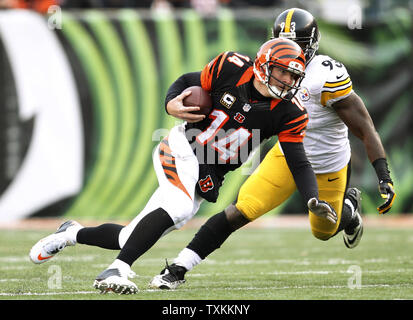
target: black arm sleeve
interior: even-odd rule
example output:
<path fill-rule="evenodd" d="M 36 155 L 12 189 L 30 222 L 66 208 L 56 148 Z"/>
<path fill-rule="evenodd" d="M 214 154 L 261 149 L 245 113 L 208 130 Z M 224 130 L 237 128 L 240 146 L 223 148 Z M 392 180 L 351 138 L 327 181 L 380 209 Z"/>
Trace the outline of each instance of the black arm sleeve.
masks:
<path fill-rule="evenodd" d="M 192 72 L 190 73 L 186 73 L 181 76 L 174 82 L 172 84 L 169 88 L 166 95 L 165 102 L 165 110 L 168 114 L 166 107 L 168 102 L 180 94 L 184 90 L 189 87 L 194 86 L 201 86 L 201 82 L 200 78 L 201 72 Z"/>
<path fill-rule="evenodd" d="M 305 202 L 307 205 L 308 200 L 314 197 L 318 199 L 318 186 L 314 172 L 309 161 L 308 160 L 304 150 L 304 147 L 302 143 L 296 143 L 284 142 L 280 143 L 290 170 L 294 178 L 297 188 Z"/>

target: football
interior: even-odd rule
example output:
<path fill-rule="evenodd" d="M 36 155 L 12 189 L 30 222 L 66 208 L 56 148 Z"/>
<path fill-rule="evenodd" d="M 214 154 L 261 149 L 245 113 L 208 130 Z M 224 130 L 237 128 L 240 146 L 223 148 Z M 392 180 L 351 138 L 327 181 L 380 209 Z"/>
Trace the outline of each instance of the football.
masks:
<path fill-rule="evenodd" d="M 207 115 L 211 112 L 212 108 L 212 100 L 210 94 L 200 86 L 193 86 L 184 90 L 183 92 L 190 91 L 192 93 L 183 100 L 183 105 L 186 106 L 199 106 L 201 110 L 197 111 L 193 111 L 192 113 L 196 114 L 200 114 Z"/>

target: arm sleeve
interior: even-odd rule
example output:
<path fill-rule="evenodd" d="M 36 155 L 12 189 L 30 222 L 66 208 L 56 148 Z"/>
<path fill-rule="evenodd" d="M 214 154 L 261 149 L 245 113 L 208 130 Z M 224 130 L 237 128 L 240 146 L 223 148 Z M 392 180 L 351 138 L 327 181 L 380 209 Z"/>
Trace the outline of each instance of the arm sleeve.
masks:
<path fill-rule="evenodd" d="M 301 143 L 280 142 L 281 147 L 284 153 L 287 163 L 295 181 L 297 188 L 305 202 L 307 204 L 308 200 L 314 197 L 318 199 L 318 186 L 316 178 L 313 170 L 309 161 L 308 160 L 304 150 L 303 144 Z"/>
<path fill-rule="evenodd" d="M 308 115 L 307 111 L 295 97 L 290 102 L 289 108 L 288 117 L 284 124 L 283 124 L 278 136 L 280 142 L 302 143 L 305 136 L 307 124 L 308 124 Z"/>
<path fill-rule="evenodd" d="M 186 73 L 181 76 L 174 82 L 172 84 L 169 88 L 166 95 L 165 102 L 165 110 L 167 113 L 166 107 L 169 101 L 171 100 L 180 94 L 187 88 L 193 86 L 201 86 L 201 72 L 193 72 L 189 73 Z"/>

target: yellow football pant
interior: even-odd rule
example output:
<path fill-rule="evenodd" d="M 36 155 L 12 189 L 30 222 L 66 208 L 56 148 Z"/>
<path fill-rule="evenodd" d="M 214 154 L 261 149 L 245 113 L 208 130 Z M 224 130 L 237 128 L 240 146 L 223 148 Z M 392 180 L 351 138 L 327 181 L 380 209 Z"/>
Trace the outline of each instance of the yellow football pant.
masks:
<path fill-rule="evenodd" d="M 267 154 L 259 166 L 247 180 L 245 181 L 240 190 L 237 201 L 236 206 L 246 217 L 252 221 L 275 208 L 288 199 L 296 189 L 295 183 L 284 156 L 281 151 L 278 142 Z M 316 175 L 319 191 L 319 199 L 327 201 L 336 211 L 338 218 L 337 223 L 334 225 L 327 220 L 319 217 L 309 211 L 309 219 L 313 235 L 317 238 L 323 240 L 327 240 L 336 233 L 341 217 L 343 202 L 348 180 L 347 173 L 348 166 L 346 166 L 338 172 Z"/>

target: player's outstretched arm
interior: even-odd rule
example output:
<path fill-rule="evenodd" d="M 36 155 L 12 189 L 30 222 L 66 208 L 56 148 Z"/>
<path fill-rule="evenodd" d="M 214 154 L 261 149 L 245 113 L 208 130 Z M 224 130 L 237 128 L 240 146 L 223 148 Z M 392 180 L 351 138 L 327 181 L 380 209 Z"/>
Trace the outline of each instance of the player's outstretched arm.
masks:
<path fill-rule="evenodd" d="M 284 143 L 286 142 L 280 143 L 285 155 L 287 163 L 294 178 L 297 188 L 311 212 L 320 217 L 322 217 L 334 224 L 337 222 L 337 215 L 333 208 L 326 202 L 318 199 L 318 186 L 314 172 L 306 156 L 302 143 Z"/>
<path fill-rule="evenodd" d="M 390 176 L 385 152 L 379 135 L 376 130 L 370 115 L 362 100 L 357 94 L 353 92 L 347 97 L 334 103 L 333 107 L 337 113 L 353 134 L 363 142 L 366 152 L 376 172 L 379 182 L 379 191 L 382 198 L 386 201 L 376 209 L 381 213 L 386 213 L 391 209 L 396 195 L 393 186 L 393 182 Z"/>

